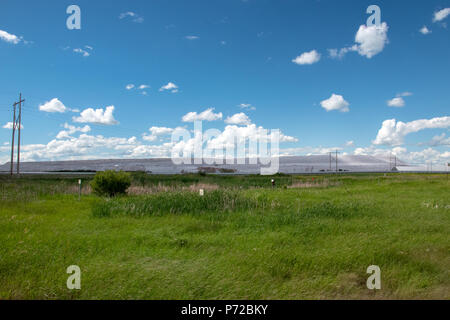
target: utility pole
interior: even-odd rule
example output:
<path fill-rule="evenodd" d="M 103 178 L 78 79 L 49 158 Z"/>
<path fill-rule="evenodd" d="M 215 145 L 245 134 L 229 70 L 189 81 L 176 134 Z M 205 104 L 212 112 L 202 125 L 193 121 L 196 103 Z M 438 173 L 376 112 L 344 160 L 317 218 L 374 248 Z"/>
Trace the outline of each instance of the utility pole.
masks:
<path fill-rule="evenodd" d="M 336 173 L 338 173 L 338 152 L 339 154 L 338 150 L 335 151 L 336 155 Z"/>
<path fill-rule="evenodd" d="M 18 120 L 19 118 L 18 125 L 18 146 L 17 163 L 17 173 L 19 176 L 20 172 L 20 153 L 21 135 L 21 112 L 22 102 L 24 102 L 21 97 L 21 93 L 20 92 L 19 99 L 19 103 L 18 101 L 19 107 L 19 115 Z"/>
<path fill-rule="evenodd" d="M 10 174 L 13 175 L 14 150 L 14 146 L 15 130 L 17 127 L 18 131 L 18 147 L 17 168 L 17 174 L 20 174 L 20 146 L 21 140 L 20 142 L 21 136 L 21 111 L 22 103 L 26 100 L 23 100 L 20 93 L 19 97 L 19 101 L 14 103 L 13 106 L 13 113 L 12 134 L 11 159 L 11 161 Z M 16 106 L 18 106 L 18 118 L 16 118 Z"/>
<path fill-rule="evenodd" d="M 14 143 L 15 133 L 15 129 L 16 115 L 15 117 L 16 111 L 16 104 L 14 104 L 13 114 L 12 131 L 12 137 L 11 150 L 11 154 L 10 171 L 10 175 L 13 175 L 13 171 L 14 155 L 14 147 L 15 141 Z"/>
<path fill-rule="evenodd" d="M 329 172 L 333 171 L 332 170 L 332 152 L 329 152 Z"/>

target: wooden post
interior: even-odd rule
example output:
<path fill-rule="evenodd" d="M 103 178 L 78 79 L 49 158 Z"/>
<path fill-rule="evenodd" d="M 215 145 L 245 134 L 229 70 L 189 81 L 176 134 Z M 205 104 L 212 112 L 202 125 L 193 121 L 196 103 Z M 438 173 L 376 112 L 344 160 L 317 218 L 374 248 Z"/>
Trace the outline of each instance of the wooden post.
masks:
<path fill-rule="evenodd" d="M 12 131 L 12 135 L 11 152 L 11 157 L 10 170 L 10 174 L 13 175 L 13 171 L 14 153 L 14 148 L 15 140 L 14 142 L 15 134 L 15 127 L 16 119 L 15 115 L 16 111 L 16 105 L 15 103 L 13 107 L 14 109 L 13 114 Z"/>
<path fill-rule="evenodd" d="M 20 92 L 19 101 L 19 112 L 18 131 L 18 145 L 17 164 L 17 173 L 19 176 L 20 172 L 20 152 L 21 134 L 21 107 L 22 101 L 21 94 Z"/>

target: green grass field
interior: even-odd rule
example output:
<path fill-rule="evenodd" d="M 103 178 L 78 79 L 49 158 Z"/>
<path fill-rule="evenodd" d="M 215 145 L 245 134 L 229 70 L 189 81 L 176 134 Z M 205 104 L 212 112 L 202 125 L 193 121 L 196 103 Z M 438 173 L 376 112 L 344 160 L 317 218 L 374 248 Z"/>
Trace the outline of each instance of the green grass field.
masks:
<path fill-rule="evenodd" d="M 82 199 L 78 200 L 77 175 L 27 176 L 18 179 L 0 175 L 0 299 L 411 299 L 450 299 L 450 184 L 445 175 L 407 174 L 355 174 L 320 176 L 276 176 L 276 189 L 270 186 L 271 177 L 251 176 L 221 176 L 203 175 L 155 176 L 134 173 L 129 196 L 105 199 L 90 194 L 87 181 L 92 178 L 85 175 Z M 69 290 L 66 286 L 66 267 L 77 264 L 81 269 L 81 290 Z M 381 290 L 368 290 L 366 268 L 377 264 L 381 269 Z M 198 195 L 198 188 L 206 189 L 204 198 Z"/>

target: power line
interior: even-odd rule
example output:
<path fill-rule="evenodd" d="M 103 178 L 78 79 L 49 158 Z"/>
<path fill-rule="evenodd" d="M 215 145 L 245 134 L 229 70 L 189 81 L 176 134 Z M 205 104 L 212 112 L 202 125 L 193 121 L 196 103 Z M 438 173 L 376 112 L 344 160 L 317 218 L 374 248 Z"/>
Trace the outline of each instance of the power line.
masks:
<path fill-rule="evenodd" d="M 335 158 L 336 162 L 336 175 L 338 172 L 338 154 L 341 152 L 338 152 L 338 150 L 335 151 L 336 155 L 336 160 Z"/>

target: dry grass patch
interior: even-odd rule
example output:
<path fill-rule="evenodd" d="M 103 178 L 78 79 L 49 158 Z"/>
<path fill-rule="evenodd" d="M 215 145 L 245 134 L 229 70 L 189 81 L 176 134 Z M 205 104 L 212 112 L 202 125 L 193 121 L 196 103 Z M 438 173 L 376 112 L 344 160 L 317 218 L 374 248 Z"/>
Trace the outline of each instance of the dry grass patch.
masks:
<path fill-rule="evenodd" d="M 127 193 L 131 195 L 145 195 L 158 193 L 165 192 L 186 191 L 193 192 L 197 192 L 201 189 L 208 191 L 212 191 L 217 190 L 221 187 L 215 184 L 206 184 L 204 183 L 192 184 L 188 186 L 174 186 L 166 185 L 159 183 L 161 184 L 150 186 L 143 186 L 133 185 L 128 188 Z"/>

